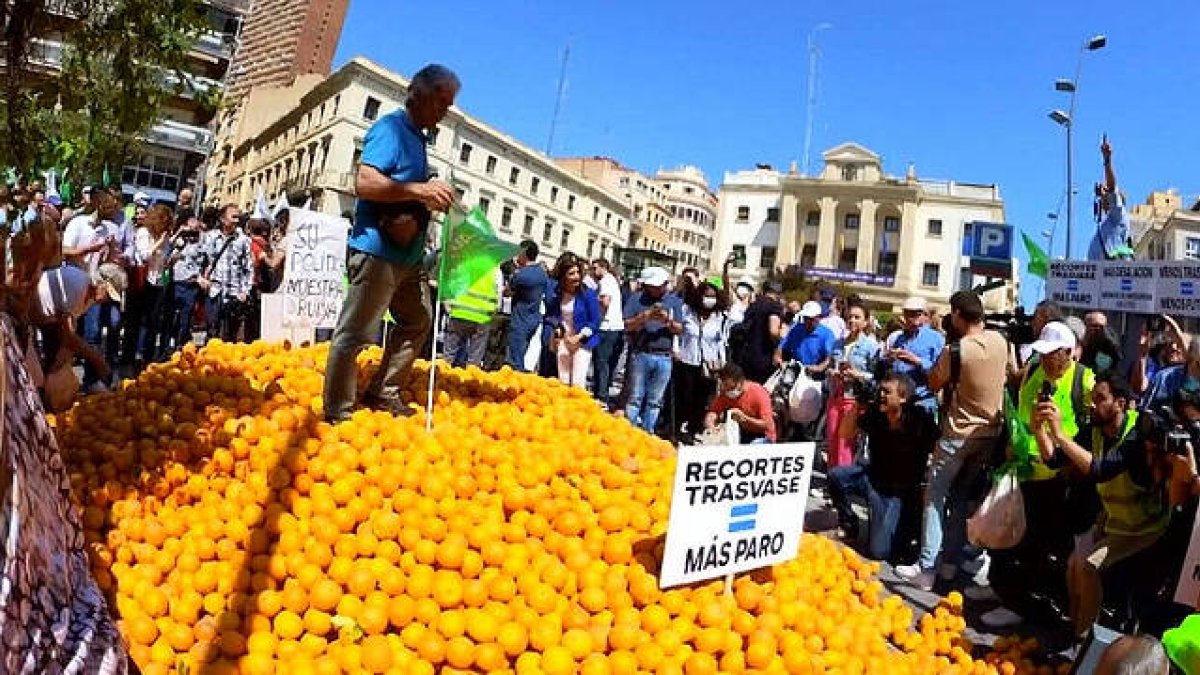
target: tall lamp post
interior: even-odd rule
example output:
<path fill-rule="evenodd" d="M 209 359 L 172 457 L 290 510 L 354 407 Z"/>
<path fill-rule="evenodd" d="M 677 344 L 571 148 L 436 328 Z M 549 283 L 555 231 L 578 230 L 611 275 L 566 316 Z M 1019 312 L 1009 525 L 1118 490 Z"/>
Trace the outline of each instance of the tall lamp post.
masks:
<path fill-rule="evenodd" d="M 1081 46 L 1074 78 L 1070 80 L 1058 79 L 1055 83 L 1055 90 L 1070 94 L 1068 111 L 1054 110 L 1048 114 L 1051 119 L 1064 128 L 1066 137 L 1066 197 L 1067 203 L 1066 258 L 1070 259 L 1072 255 L 1074 224 L 1073 148 L 1073 129 L 1076 107 L 1076 96 L 1080 78 L 1084 54 L 1090 51 L 1095 51 L 1105 47 L 1107 39 L 1105 35 L 1097 35 L 1090 38 Z"/>

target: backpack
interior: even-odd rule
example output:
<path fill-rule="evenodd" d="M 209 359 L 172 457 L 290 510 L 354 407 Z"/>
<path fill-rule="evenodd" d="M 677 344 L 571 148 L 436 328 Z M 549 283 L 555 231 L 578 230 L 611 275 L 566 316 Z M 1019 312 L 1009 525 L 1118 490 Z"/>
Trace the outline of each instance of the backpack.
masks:
<path fill-rule="evenodd" d="M 744 321 L 732 325 L 728 331 L 726 346 L 727 362 L 736 364 L 744 368 L 746 365 L 744 361 L 748 335 L 748 330 Z"/>

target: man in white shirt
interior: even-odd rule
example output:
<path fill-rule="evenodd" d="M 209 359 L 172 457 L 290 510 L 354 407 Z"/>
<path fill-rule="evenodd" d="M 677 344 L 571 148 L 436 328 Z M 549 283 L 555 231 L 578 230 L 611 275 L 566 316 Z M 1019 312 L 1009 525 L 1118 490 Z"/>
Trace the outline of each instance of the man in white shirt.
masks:
<path fill-rule="evenodd" d="M 120 254 L 116 246 L 120 228 L 111 220 L 118 209 L 118 201 L 103 192 L 94 211 L 76 216 L 69 221 L 62 235 L 62 252 L 65 261 L 92 273 L 107 259 Z"/>
<path fill-rule="evenodd" d="M 30 322 L 41 332 L 43 349 L 42 360 L 43 371 L 48 374 L 62 367 L 69 367 L 74 355 L 79 354 L 85 361 L 85 370 L 95 373 L 97 381 L 107 380 L 111 375 L 111 368 L 99 350 L 81 338 L 75 331 L 74 322 L 97 304 L 120 298 L 127 285 L 127 276 L 118 264 L 106 263 L 90 274 L 82 269 L 66 264 L 43 272 L 37 287 L 37 300 L 30 307 Z"/>
<path fill-rule="evenodd" d="M 611 271 L 611 265 L 606 259 L 598 258 L 593 263 L 590 278 L 595 284 L 602 314 L 602 318 L 599 329 L 599 342 L 593 352 L 593 382 L 595 398 L 607 408 L 609 403 L 609 394 L 614 366 L 614 353 L 619 353 L 624 327 L 621 290 L 618 281 Z"/>

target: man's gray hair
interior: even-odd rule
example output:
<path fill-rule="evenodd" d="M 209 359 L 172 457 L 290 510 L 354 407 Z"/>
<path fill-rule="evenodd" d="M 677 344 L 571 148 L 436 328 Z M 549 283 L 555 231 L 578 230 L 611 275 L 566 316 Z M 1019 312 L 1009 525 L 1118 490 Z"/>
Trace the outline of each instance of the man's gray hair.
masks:
<path fill-rule="evenodd" d="M 461 82 L 456 74 L 448 67 L 438 64 L 429 64 L 421 69 L 413 76 L 410 86 L 410 95 L 420 92 L 431 92 L 441 88 L 447 88 L 457 92 L 461 87 Z"/>

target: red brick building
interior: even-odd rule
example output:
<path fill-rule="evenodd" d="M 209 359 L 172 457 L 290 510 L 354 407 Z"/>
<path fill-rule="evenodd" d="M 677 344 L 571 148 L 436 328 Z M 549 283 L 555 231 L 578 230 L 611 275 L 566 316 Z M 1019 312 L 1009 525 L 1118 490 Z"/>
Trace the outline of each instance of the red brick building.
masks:
<path fill-rule="evenodd" d="M 255 0 L 242 29 L 240 43 L 228 80 L 228 96 L 232 99 L 240 98 L 253 87 L 290 85 L 297 75 L 310 74 L 329 75 L 333 59 L 350 0 Z"/>

